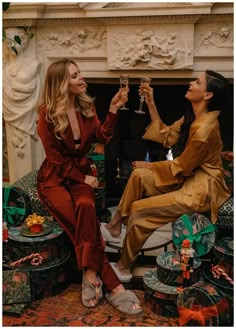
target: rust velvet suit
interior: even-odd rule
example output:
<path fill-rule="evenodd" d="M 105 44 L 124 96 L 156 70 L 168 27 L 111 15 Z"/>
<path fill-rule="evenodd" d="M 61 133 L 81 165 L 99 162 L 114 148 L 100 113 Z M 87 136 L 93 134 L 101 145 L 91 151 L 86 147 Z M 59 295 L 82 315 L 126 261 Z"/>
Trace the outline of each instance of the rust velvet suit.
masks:
<path fill-rule="evenodd" d="M 122 264 L 128 268 L 134 261 L 148 237 L 159 227 L 175 220 L 184 213 L 211 211 L 211 219 L 214 224 L 217 220 L 218 208 L 229 198 L 230 194 L 224 180 L 221 158 L 222 145 L 218 120 L 219 111 L 214 111 L 204 114 L 193 122 L 190 128 L 189 137 L 185 149 L 181 155 L 173 160 L 160 161 L 151 163 L 152 169 L 140 168 L 134 170 L 131 175 L 126 186 L 118 207 L 119 211 L 123 217 L 130 216 L 128 222 L 126 235 L 123 244 L 121 260 Z M 166 126 L 159 117 L 149 125 L 143 137 L 163 144 L 168 147 L 173 145 L 177 142 L 183 118 L 177 121 L 172 126 Z M 143 198 L 143 196 L 148 196 L 148 198 Z"/>
<path fill-rule="evenodd" d="M 38 133 L 42 141 L 46 155 L 46 157 L 39 170 L 38 177 L 38 193 L 40 198 L 49 210 L 58 223 L 62 226 L 72 242 L 74 246 L 79 268 L 87 267 L 99 272 L 105 287 L 109 291 L 118 286 L 120 282 L 110 265 L 104 251 L 105 247 L 105 243 L 101 235 L 99 222 L 96 215 L 94 189 L 89 185 L 84 183 L 85 175 L 92 175 L 90 167 L 91 161 L 85 157 L 91 147 L 91 143 L 95 141 L 105 144 L 110 141 L 117 118 L 116 114 L 108 112 L 105 120 L 102 125 L 97 116 L 90 118 L 85 118 L 78 110 L 77 117 L 81 134 L 81 143 L 78 149 L 75 148 L 73 134 L 70 123 L 66 129 L 65 137 L 61 139 L 57 139 L 54 134 L 54 128 L 52 124 L 46 120 L 46 108 L 42 108 L 39 113 L 38 126 Z"/>

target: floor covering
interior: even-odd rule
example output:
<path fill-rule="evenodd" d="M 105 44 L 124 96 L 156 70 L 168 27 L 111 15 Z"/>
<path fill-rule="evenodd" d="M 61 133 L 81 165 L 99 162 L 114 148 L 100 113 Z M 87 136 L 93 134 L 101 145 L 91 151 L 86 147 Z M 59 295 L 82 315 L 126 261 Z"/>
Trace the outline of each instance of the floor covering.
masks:
<path fill-rule="evenodd" d="M 141 290 L 132 290 L 135 292 L 142 303 L 143 307 L 143 313 L 137 316 L 131 315 L 133 316 L 124 315 L 107 303 L 105 299 L 102 299 L 99 305 L 94 308 L 87 308 L 82 305 L 81 298 L 81 285 L 76 283 L 71 283 L 64 291 L 57 295 L 32 302 L 20 317 L 7 316 L 3 315 L 2 326 L 5 327 L 13 326 L 32 327 L 30 326 L 38 327 L 42 326 L 55 327 L 115 327 L 129 327 L 133 326 L 140 327 L 163 327 L 178 326 L 178 318 L 168 318 L 154 314 L 144 304 L 144 292 Z"/>

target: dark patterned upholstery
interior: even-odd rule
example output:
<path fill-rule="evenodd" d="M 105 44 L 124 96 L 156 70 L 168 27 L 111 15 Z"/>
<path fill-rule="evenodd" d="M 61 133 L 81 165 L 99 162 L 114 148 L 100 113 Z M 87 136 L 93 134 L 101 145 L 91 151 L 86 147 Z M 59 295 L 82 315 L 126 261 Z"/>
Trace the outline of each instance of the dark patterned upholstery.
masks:
<path fill-rule="evenodd" d="M 43 216 L 50 216 L 50 214 L 38 197 L 37 188 L 37 178 L 38 170 L 34 170 L 24 176 L 18 180 L 13 184 L 13 187 L 18 187 L 22 189 L 28 194 L 30 198 L 31 206 L 32 213 L 36 213 Z"/>

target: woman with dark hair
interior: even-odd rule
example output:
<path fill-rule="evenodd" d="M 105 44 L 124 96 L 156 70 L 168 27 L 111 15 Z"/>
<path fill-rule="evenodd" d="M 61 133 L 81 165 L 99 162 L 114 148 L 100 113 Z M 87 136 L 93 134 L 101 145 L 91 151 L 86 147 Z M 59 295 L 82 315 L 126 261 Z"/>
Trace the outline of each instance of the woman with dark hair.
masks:
<path fill-rule="evenodd" d="M 202 213 L 210 211 L 212 223 L 216 222 L 219 207 L 229 198 L 230 194 L 224 180 L 221 153 L 223 144 L 221 138 L 218 120 L 218 115 L 222 109 L 228 85 L 228 81 L 221 75 L 215 72 L 206 70 L 195 80 L 191 82 L 185 96 L 187 100 L 191 102 L 193 115 L 181 118 L 170 126 L 165 125 L 159 116 L 154 100 L 152 87 L 140 87 L 140 92 L 145 94 L 145 100 L 148 106 L 152 123 L 147 128 L 143 138 L 161 143 L 166 147 L 173 147 L 174 160 L 170 160 L 155 162 L 136 161 L 132 163 L 134 169 L 128 181 L 120 201 L 117 212 L 110 222 L 105 227 L 109 234 L 117 238 L 121 232 L 122 220 L 128 217 L 127 231 L 123 243 L 122 254 L 118 263 L 112 265 L 121 281 L 129 281 L 132 276 L 130 269 L 143 245 L 150 235 L 159 227 L 175 220 L 184 213 L 198 212 Z"/>
<path fill-rule="evenodd" d="M 91 143 L 95 141 L 105 144 L 111 140 L 117 117 L 117 110 L 126 103 L 128 90 L 124 88 L 120 89 L 112 99 L 105 120 L 102 125 L 97 116 L 93 100 L 87 93 L 87 86 L 76 63 L 68 59 L 63 59 L 51 64 L 48 68 L 46 76 L 42 101 L 39 107 L 38 132 L 43 144 L 46 155 L 38 174 L 38 193 L 40 198 L 56 220 L 63 228 L 73 244 L 79 269 L 83 270 L 82 293 L 82 301 L 85 307 L 95 307 L 103 296 L 103 291 L 106 291 L 106 299 L 121 312 L 128 314 L 137 314 L 142 312 L 139 301 L 134 293 L 124 288 L 109 263 L 105 253 L 105 244 L 100 231 L 100 224 L 96 215 L 94 189 L 98 188 L 98 181 L 92 170 L 93 163 L 85 156 L 91 148 Z"/>

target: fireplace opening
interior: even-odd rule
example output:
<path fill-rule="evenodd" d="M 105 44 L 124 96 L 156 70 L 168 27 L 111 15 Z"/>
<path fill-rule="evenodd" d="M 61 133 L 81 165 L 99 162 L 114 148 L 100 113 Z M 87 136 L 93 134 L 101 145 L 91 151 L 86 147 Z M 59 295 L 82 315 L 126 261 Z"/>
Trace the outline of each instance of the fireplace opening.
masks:
<path fill-rule="evenodd" d="M 146 140 L 142 138 L 146 128 L 150 122 L 150 117 L 145 102 L 143 108 L 146 114 L 142 115 L 135 112 L 138 108 L 139 104 L 138 84 L 135 85 L 130 85 L 129 99 L 126 105 L 129 109 L 128 111 L 119 111 L 117 124 L 115 129 L 114 136 L 110 142 L 105 148 L 106 197 L 106 202 L 108 207 L 115 205 L 118 203 L 126 183 L 131 171 L 131 163 L 135 160 L 144 160 L 148 156 L 151 161 L 165 160 L 168 150 L 158 143 Z M 167 124 L 171 124 L 182 116 L 186 108 L 190 106 L 189 102 L 184 97 L 188 87 L 188 83 L 184 85 L 151 85 L 154 89 L 155 102 L 162 120 Z M 100 120 L 103 121 L 109 108 L 110 101 L 119 88 L 119 84 L 89 83 L 88 90 L 89 94 L 96 99 L 95 102 L 98 115 Z M 223 150 L 233 150 L 233 85 L 231 85 L 230 92 L 224 113 L 220 114 L 219 119 L 224 147 Z"/>

